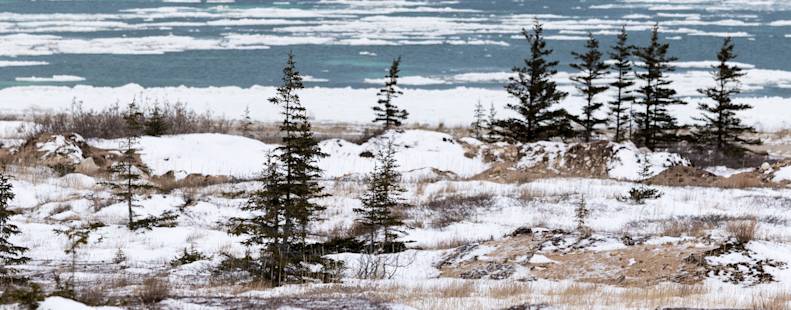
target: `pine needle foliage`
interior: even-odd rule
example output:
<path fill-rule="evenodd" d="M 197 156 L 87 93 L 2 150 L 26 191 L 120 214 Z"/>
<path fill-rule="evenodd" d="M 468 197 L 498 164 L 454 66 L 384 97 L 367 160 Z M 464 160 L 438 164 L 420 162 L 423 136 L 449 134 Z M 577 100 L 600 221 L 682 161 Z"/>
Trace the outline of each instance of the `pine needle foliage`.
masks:
<path fill-rule="evenodd" d="M 596 116 L 598 112 L 605 104 L 596 100 L 596 96 L 608 90 L 609 87 L 601 82 L 602 78 L 609 73 L 608 69 L 608 65 L 604 63 L 603 56 L 599 48 L 599 41 L 595 39 L 592 33 L 589 33 L 585 52 L 581 54 L 576 52 L 572 52 L 573 56 L 579 63 L 573 63 L 569 66 L 579 71 L 579 74 L 571 77 L 577 89 L 584 97 L 585 103 L 582 109 L 582 114 L 578 118 L 578 123 L 583 126 L 582 135 L 585 142 L 589 142 L 594 134 L 598 133 L 597 126 L 603 125 L 607 122 L 606 118 L 600 118 Z"/>
<path fill-rule="evenodd" d="M 384 87 L 380 89 L 377 95 L 378 97 L 377 105 L 373 107 L 375 115 L 374 123 L 382 123 L 384 130 L 400 127 L 408 117 L 408 112 L 404 109 L 400 108 L 394 104 L 393 100 L 403 94 L 398 85 L 398 81 L 400 70 L 401 56 L 392 61 L 392 63 L 385 78 L 385 83 Z"/>
<path fill-rule="evenodd" d="M 614 132 L 613 140 L 618 143 L 626 140 L 627 135 L 630 124 L 630 108 L 635 99 L 632 87 L 635 85 L 633 71 L 633 62 L 630 60 L 633 52 L 633 47 L 627 44 L 629 36 L 624 25 L 617 36 L 617 40 L 609 55 L 614 63 L 610 66 L 616 74 L 615 81 L 610 84 L 610 87 L 616 90 L 615 97 L 609 103 L 611 128 Z"/>
<path fill-rule="evenodd" d="M 752 107 L 747 104 L 738 104 L 733 101 L 733 97 L 740 93 L 740 79 L 746 75 L 743 69 L 732 63 L 736 58 L 733 39 L 729 37 L 724 39 L 723 45 L 717 55 L 719 64 L 712 66 L 712 76 L 716 85 L 711 87 L 697 90 L 699 93 L 709 98 L 714 103 L 706 102 L 699 103 L 698 109 L 702 112 L 702 116 L 695 119 L 703 124 L 696 126 L 695 138 L 698 143 L 715 147 L 719 151 L 727 153 L 739 154 L 743 153 L 743 145 L 749 145 L 760 144 L 760 140 L 744 138 L 744 134 L 756 133 L 754 128 L 743 123 L 736 113 L 740 111 L 748 110 Z"/>
<path fill-rule="evenodd" d="M 545 59 L 554 52 L 546 46 L 543 25 L 536 19 L 531 31 L 523 29 L 522 33 L 530 45 L 530 56 L 524 60 L 524 66 L 516 66 L 512 70 L 516 75 L 509 78 L 509 82 L 505 86 L 508 93 L 517 99 L 518 103 L 508 103 L 507 108 L 516 111 L 521 117 L 498 121 L 497 125 L 500 135 L 509 141 L 526 143 L 550 139 L 554 137 L 569 137 L 573 135 L 569 114 L 563 109 L 555 109 L 556 105 L 569 94 L 558 89 L 557 84 L 551 79 L 558 71 L 554 68 L 558 65 L 558 61 L 549 61 Z"/>
<path fill-rule="evenodd" d="M 362 207 L 353 209 L 360 217 L 356 220 L 368 233 L 368 253 L 372 254 L 386 252 L 390 253 L 395 252 L 393 247 L 394 241 L 398 236 L 395 227 L 403 225 L 398 211 L 406 206 L 405 199 L 401 196 L 406 190 L 401 184 L 401 174 L 397 170 L 398 166 L 395 156 L 396 152 L 392 141 L 388 140 L 386 145 L 376 155 L 377 163 L 373 172 L 367 177 L 367 190 L 361 197 Z M 381 234 L 381 241 L 376 240 Z"/>

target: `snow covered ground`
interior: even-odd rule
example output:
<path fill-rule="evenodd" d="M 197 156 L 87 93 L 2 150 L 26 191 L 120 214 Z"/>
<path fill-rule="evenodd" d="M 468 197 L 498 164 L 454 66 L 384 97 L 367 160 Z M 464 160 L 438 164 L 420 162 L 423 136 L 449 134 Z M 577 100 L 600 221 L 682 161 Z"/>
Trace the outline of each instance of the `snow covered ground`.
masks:
<path fill-rule="evenodd" d="M 317 241 L 351 231 L 363 186 L 359 179 L 373 167 L 372 159 L 359 155 L 367 150 L 373 152 L 389 139 L 398 147 L 397 159 L 406 177 L 407 199 L 414 206 L 402 211 L 406 217 L 401 238 L 411 249 L 394 256 L 404 263 L 390 280 L 354 279 L 361 254 L 341 253 L 328 256 L 345 262 L 344 280 L 338 284 L 291 285 L 274 289 L 222 285 L 212 282 L 211 271 L 226 254 L 240 256 L 246 252 L 240 237 L 227 234 L 225 223 L 232 217 L 243 216 L 244 196 L 237 194 L 257 188 L 257 183 L 246 181 L 150 193 L 142 197 L 136 214 L 153 216 L 169 210 L 179 214 L 178 226 L 131 233 L 125 226 L 126 206 L 109 200 L 109 191 L 101 185 L 101 178 L 74 173 L 60 177 L 47 168 L 11 166 L 16 197 L 10 205 L 21 213 L 13 218 L 24 232 L 13 240 L 30 248 L 31 261 L 22 271 L 51 284 L 54 273 L 66 277 L 70 258 L 64 251 L 68 240 L 53 231 L 78 223 L 101 222 L 107 225 L 96 230 L 78 256 L 80 285 L 121 278 L 130 283 L 115 290 L 134 294 L 141 278 L 159 276 L 169 280 L 172 294 L 183 297 L 161 301 L 160 306 L 170 309 L 217 306 L 214 297 L 232 298 L 235 303 L 289 299 L 296 308 L 305 300 L 337 305 L 340 296 L 360 307 L 375 300 L 395 309 L 419 309 L 498 308 L 526 303 L 551 305 L 560 308 L 588 307 L 617 309 L 667 306 L 754 307 L 760 300 L 791 307 L 787 292 L 791 287 L 791 228 L 791 188 L 656 187 L 665 195 L 640 206 L 620 200 L 634 184 L 625 180 L 636 179 L 640 150 L 628 145 L 612 145 L 618 150 L 607 165 L 611 179 L 565 178 L 540 179 L 526 183 L 506 183 L 470 178 L 495 165 L 479 153 L 469 153 L 470 146 L 485 146 L 471 138 L 456 139 L 448 134 L 422 130 L 409 130 L 402 133 L 390 132 L 360 145 L 337 139 L 322 141 L 321 149 L 331 155 L 320 163 L 327 173 L 322 184 L 331 196 L 320 200 L 328 208 L 311 230 Z M 701 283 L 681 284 L 670 281 L 639 287 L 624 287 L 610 281 L 569 278 L 545 278 L 542 269 L 565 264 L 555 252 L 576 239 L 575 209 L 583 198 L 591 212 L 586 222 L 593 233 L 583 250 L 572 255 L 625 255 L 629 266 L 642 263 L 643 258 L 630 252 L 636 246 L 623 240 L 626 235 L 648 248 L 708 250 L 731 238 L 730 223 L 755 219 L 757 226 L 754 239 L 747 244 L 745 252 L 731 252 L 706 258 L 712 266 L 742 262 L 749 265 L 764 259 L 784 263 L 764 270 L 776 281 L 751 285 L 729 282 L 727 276 L 708 275 Z M 161 137 L 144 137 L 141 142 L 142 160 L 158 175 L 174 169 L 181 176 L 196 173 L 247 178 L 259 171 L 266 154 L 277 146 L 242 137 L 216 134 L 195 134 Z M 454 269 L 475 260 L 500 265 L 497 248 L 521 237 L 511 237 L 512 232 L 524 227 L 566 231 L 560 243 L 540 250 L 505 279 L 482 278 L 477 279 L 453 277 Z M 555 144 L 552 151 L 522 158 L 514 167 L 524 167 L 564 157 L 568 146 Z M 174 268 L 169 263 L 186 249 L 196 249 L 208 258 Z M 667 167 L 674 154 L 649 153 L 654 175 Z M 42 303 L 42 309 L 81 308 L 68 300 L 51 298 Z M 455 261 L 462 265 L 441 266 L 448 256 L 471 245 L 473 250 Z M 96 147 L 115 148 L 118 141 L 96 140 L 87 142 Z M 784 178 L 786 171 L 780 169 L 774 177 Z M 41 145 L 44 151 L 61 145 Z M 67 143 L 54 137 L 52 144 Z M 678 227 L 702 226 L 699 230 Z M 117 261 L 120 252 L 125 259 Z"/>

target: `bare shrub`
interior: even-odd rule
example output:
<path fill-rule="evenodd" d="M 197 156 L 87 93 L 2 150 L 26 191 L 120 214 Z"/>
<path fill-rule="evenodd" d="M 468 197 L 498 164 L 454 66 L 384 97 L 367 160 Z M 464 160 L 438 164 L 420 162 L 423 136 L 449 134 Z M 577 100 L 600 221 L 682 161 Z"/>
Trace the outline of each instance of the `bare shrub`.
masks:
<path fill-rule="evenodd" d="M 155 304 L 169 297 L 170 293 L 170 285 L 167 279 L 156 277 L 145 278 L 142 284 L 134 291 L 135 295 L 140 302 L 147 305 Z"/>
<path fill-rule="evenodd" d="M 752 218 L 752 219 L 743 220 L 731 221 L 726 224 L 726 231 L 740 243 L 747 243 L 754 239 L 757 230 L 758 224 L 756 219 Z"/>
<path fill-rule="evenodd" d="M 51 133 L 56 134 L 77 133 L 86 138 L 98 138 L 113 139 L 127 136 L 131 133 L 123 126 L 118 125 L 124 123 L 124 111 L 116 104 L 102 110 L 84 109 L 81 102 L 75 100 L 69 112 L 36 115 L 33 120 L 37 125 L 37 133 Z M 178 134 L 211 132 L 216 133 L 227 133 L 231 127 L 231 121 L 213 116 L 210 112 L 198 113 L 187 108 L 185 104 L 180 102 L 172 105 L 168 103 L 161 105 L 155 103 L 143 103 L 142 106 L 147 106 L 151 109 L 156 107 L 166 130 L 162 134 Z M 145 124 L 149 114 L 145 112 L 140 121 Z"/>
<path fill-rule="evenodd" d="M 713 228 L 713 225 L 707 222 L 697 218 L 676 218 L 662 223 L 661 226 L 661 234 L 664 236 L 679 237 L 683 236 L 698 237 L 704 237 L 706 230 Z"/>
<path fill-rule="evenodd" d="M 414 263 L 416 256 L 415 254 L 410 255 L 405 253 L 398 253 L 400 254 L 380 255 L 363 254 L 358 257 L 355 273 L 355 277 L 359 279 L 368 279 L 372 280 L 391 279 L 397 274 L 399 270 L 405 268 Z"/>
<path fill-rule="evenodd" d="M 515 192 L 515 198 L 521 201 L 526 202 L 533 201 L 540 198 L 547 196 L 545 192 L 528 187 L 519 187 Z"/>
<path fill-rule="evenodd" d="M 459 222 L 467 219 L 474 215 L 478 208 L 484 208 L 489 207 L 492 203 L 494 197 L 490 194 L 481 194 L 469 196 L 458 194 L 454 194 L 441 198 L 430 197 L 422 206 L 434 212 L 437 216 L 432 222 L 433 228 L 440 228 L 445 227 L 453 223 Z"/>
<path fill-rule="evenodd" d="M 471 281 L 464 281 L 462 282 L 456 282 L 437 288 L 437 295 L 444 298 L 461 298 L 468 297 L 472 296 L 476 289 L 475 283 Z"/>

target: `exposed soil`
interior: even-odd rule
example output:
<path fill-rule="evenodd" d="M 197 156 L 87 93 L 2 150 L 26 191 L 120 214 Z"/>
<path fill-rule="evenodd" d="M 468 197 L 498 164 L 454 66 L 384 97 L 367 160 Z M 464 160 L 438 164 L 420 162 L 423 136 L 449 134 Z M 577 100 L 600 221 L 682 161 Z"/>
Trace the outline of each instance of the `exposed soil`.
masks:
<path fill-rule="evenodd" d="M 719 245 L 706 243 L 701 240 L 689 240 L 681 242 L 658 244 L 627 242 L 610 250 L 594 250 L 595 246 L 602 243 L 605 239 L 587 238 L 580 239 L 573 234 L 557 230 L 553 231 L 522 229 L 506 239 L 472 244 L 458 248 L 439 264 L 442 276 L 470 279 L 508 279 L 526 281 L 537 279 L 566 280 L 630 287 L 642 287 L 667 282 L 686 284 L 696 284 L 709 277 L 717 277 L 734 284 L 751 285 L 775 281 L 767 268 L 785 268 L 782 263 L 767 259 L 753 258 L 753 254 L 742 245 L 730 241 Z M 741 261 L 721 264 L 710 261 L 719 257 L 732 257 L 735 253 L 746 258 Z"/>

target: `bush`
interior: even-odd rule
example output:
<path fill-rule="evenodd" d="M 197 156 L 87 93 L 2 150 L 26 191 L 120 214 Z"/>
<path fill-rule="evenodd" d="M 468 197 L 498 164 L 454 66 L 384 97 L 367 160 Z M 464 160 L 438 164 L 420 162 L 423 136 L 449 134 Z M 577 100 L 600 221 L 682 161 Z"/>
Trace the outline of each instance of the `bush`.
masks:
<path fill-rule="evenodd" d="M 626 196 L 616 197 L 620 201 L 627 202 L 631 202 L 635 204 L 644 204 L 646 200 L 649 200 L 661 198 L 663 195 L 660 191 L 654 188 L 651 188 L 644 185 L 640 185 L 634 187 L 630 189 Z"/>
<path fill-rule="evenodd" d="M 740 243 L 747 243 L 754 239 L 757 229 L 758 225 L 756 219 L 750 219 L 746 220 L 731 221 L 726 224 L 726 231 Z"/>
<path fill-rule="evenodd" d="M 210 258 L 199 251 L 193 248 L 188 249 L 184 247 L 182 255 L 169 262 L 171 266 L 176 267 L 202 260 L 206 260 Z"/>
<path fill-rule="evenodd" d="M 170 296 L 170 287 L 169 282 L 165 279 L 157 277 L 152 277 L 144 280 L 142 285 L 135 290 L 135 295 L 142 304 L 149 305 L 156 304 Z"/>
<path fill-rule="evenodd" d="M 143 229 L 150 230 L 154 227 L 176 227 L 176 221 L 179 215 L 170 210 L 165 212 L 158 216 L 151 216 L 138 220 L 134 221 L 128 225 L 130 230 L 134 230 Z"/>
<path fill-rule="evenodd" d="M 125 124 L 124 112 L 117 104 L 101 110 L 84 109 L 81 102 L 73 102 L 71 112 L 40 115 L 34 116 L 34 121 L 37 125 L 38 133 L 47 133 L 58 134 L 77 133 L 86 138 L 96 138 L 111 139 L 125 137 L 131 134 L 125 127 L 118 124 Z M 177 103 L 173 105 L 166 103 L 160 108 L 155 102 L 154 104 L 142 104 L 146 106 L 153 106 L 150 113 L 145 113 L 140 121 L 147 126 L 143 129 L 148 133 L 155 135 L 197 133 L 226 133 L 231 130 L 232 121 L 221 118 L 216 118 L 209 112 L 200 114 L 188 109 L 184 103 Z"/>
<path fill-rule="evenodd" d="M 25 285 L 10 285 L 3 288 L 3 292 L 0 296 L 0 303 L 5 304 L 18 304 L 24 308 L 29 309 L 36 309 L 40 301 L 43 301 L 45 296 L 41 288 L 38 284 L 32 282 Z"/>
<path fill-rule="evenodd" d="M 433 228 L 440 228 L 445 227 L 453 223 L 459 222 L 469 218 L 475 213 L 476 209 L 490 206 L 492 203 L 492 195 L 488 194 L 483 194 L 468 196 L 455 194 L 439 199 L 433 199 L 423 204 L 422 206 L 437 213 L 438 217 L 432 221 Z"/>

